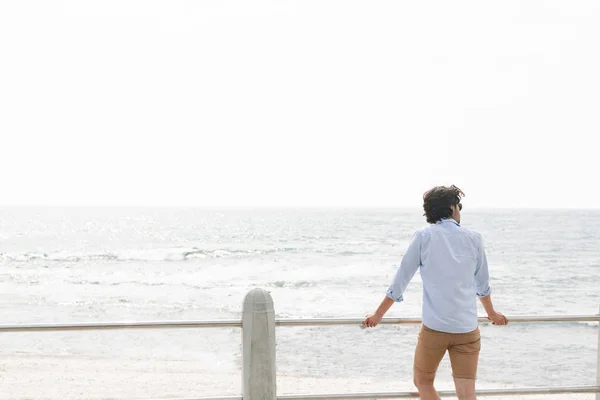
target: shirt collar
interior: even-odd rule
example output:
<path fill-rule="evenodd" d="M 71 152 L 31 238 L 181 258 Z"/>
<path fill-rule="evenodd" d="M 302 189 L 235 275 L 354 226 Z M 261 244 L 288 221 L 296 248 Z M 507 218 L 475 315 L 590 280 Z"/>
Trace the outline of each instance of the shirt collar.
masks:
<path fill-rule="evenodd" d="M 449 223 L 453 223 L 458 226 L 460 226 L 460 224 L 453 219 L 451 218 L 447 218 L 440 220 L 435 224 Z"/>

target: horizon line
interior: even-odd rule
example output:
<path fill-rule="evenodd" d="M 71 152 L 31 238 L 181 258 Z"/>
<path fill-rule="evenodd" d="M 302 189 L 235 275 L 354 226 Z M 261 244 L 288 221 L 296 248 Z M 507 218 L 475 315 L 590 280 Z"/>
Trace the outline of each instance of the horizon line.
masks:
<path fill-rule="evenodd" d="M 230 209 L 246 210 L 255 209 L 285 209 L 292 210 L 338 209 L 405 210 L 411 210 L 422 209 L 422 206 L 408 205 L 242 205 L 208 205 L 186 204 L 78 204 L 0 204 L 0 208 L 158 208 L 188 208 L 217 210 Z M 531 206 L 503 206 L 483 205 L 481 206 L 471 206 L 466 210 L 575 210 L 590 210 L 599 211 L 600 207 Z"/>

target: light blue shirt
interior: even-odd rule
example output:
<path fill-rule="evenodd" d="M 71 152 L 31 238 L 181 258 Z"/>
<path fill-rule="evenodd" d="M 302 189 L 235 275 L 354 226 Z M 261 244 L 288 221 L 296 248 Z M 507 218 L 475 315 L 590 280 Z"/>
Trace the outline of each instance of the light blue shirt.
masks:
<path fill-rule="evenodd" d="M 477 297 L 484 297 L 490 294 L 488 266 L 481 234 L 460 226 L 454 219 L 445 219 L 416 232 L 402 260 L 394 280 L 386 295 L 397 302 L 402 301 L 405 289 L 419 267 L 423 285 L 423 302 L 422 319 L 425 326 L 434 330 L 451 333 L 464 333 L 473 331 L 478 327 L 477 304 Z"/>

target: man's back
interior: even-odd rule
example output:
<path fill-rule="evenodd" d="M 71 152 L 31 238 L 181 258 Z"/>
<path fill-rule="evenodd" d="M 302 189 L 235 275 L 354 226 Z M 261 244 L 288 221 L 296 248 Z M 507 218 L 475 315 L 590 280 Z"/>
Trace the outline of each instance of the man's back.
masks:
<path fill-rule="evenodd" d="M 445 219 L 422 230 L 417 232 L 415 239 L 420 241 L 420 271 L 423 283 L 423 323 L 428 327 L 435 330 L 452 333 L 463 333 L 473 331 L 477 326 L 476 292 L 479 296 L 487 296 L 490 292 L 488 281 L 487 263 L 481 237 L 478 233 L 462 227 L 452 219 Z"/>
<path fill-rule="evenodd" d="M 490 295 L 488 266 L 481 237 L 478 233 L 462 227 L 452 218 L 441 220 L 415 233 L 413 240 L 403 257 L 394 281 L 387 292 L 387 296 L 398 302 L 403 300 L 403 294 L 408 284 L 416 272 L 420 267 L 423 284 L 423 324 L 429 328 L 439 331 L 451 333 L 463 333 L 473 331 L 477 326 L 476 296 L 483 297 Z"/>

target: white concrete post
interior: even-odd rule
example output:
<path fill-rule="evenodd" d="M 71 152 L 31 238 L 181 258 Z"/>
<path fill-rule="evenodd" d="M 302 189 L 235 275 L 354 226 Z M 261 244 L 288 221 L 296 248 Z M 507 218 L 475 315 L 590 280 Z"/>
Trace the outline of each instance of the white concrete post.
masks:
<path fill-rule="evenodd" d="M 600 320 L 598 323 L 598 338 L 597 359 L 597 375 L 596 386 L 600 387 Z M 596 400 L 600 400 L 600 393 L 596 393 Z M 599 316 L 600 314 L 600 306 L 599 308 Z"/>
<path fill-rule="evenodd" d="M 262 289 L 254 289 L 247 294 L 244 300 L 242 324 L 242 378 L 243 400 L 276 400 L 275 319 L 273 301 L 269 293 Z"/>

